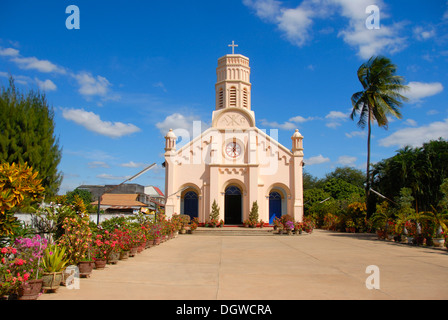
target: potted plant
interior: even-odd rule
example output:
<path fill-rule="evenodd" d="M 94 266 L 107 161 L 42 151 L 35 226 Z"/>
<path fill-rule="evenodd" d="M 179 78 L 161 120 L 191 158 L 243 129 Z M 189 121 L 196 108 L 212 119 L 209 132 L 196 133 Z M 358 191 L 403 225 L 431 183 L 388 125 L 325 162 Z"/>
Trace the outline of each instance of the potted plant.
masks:
<path fill-rule="evenodd" d="M 4 247 L 0 249 L 0 298 L 7 296 L 9 299 L 32 300 L 36 300 L 41 292 L 42 284 L 41 259 L 43 251 L 46 247 L 46 240 L 37 235 L 32 238 L 19 238 L 15 241 L 14 246 Z"/>
<path fill-rule="evenodd" d="M 18 295 L 20 300 L 36 300 L 41 291 L 43 283 L 42 276 L 42 257 L 48 241 L 38 235 L 31 238 L 21 237 L 17 238 L 14 243 L 16 253 L 10 257 L 14 258 L 13 263 L 10 267 L 11 274 L 15 275 L 12 280 L 16 277 L 18 286 Z"/>
<path fill-rule="evenodd" d="M 260 220 L 260 222 L 259 227 L 262 228 L 264 227 L 265 222 L 262 220 Z"/>
<path fill-rule="evenodd" d="M 253 228 L 255 228 L 257 225 L 259 216 L 258 211 L 259 209 L 257 201 L 253 202 L 251 210 L 249 214 L 249 226 Z"/>
<path fill-rule="evenodd" d="M 65 267 L 69 261 L 66 256 L 66 250 L 64 247 L 53 244 L 48 246 L 44 252 L 44 255 L 42 261 L 44 272 L 42 276 L 43 282 L 42 288 L 46 291 L 50 290 L 55 292 L 59 287 L 62 281 L 63 276 L 62 272 Z"/>
<path fill-rule="evenodd" d="M 292 233 L 294 229 L 294 222 L 290 220 L 289 220 L 285 222 L 285 230 L 286 230 L 288 235 L 292 235 Z"/>
<path fill-rule="evenodd" d="M 96 234 L 95 239 L 92 244 L 92 254 L 95 266 L 95 269 L 104 269 L 107 262 L 107 245 L 105 244 L 104 237 L 102 234 Z"/>
<path fill-rule="evenodd" d="M 198 222 L 198 218 L 196 216 L 194 219 L 193 217 L 193 221 L 190 224 L 189 232 L 192 234 L 197 228 L 199 224 Z"/>
<path fill-rule="evenodd" d="M 436 235 L 433 238 L 433 246 L 436 247 L 443 247 L 443 246 L 445 243 L 445 238 L 446 236 L 444 231 L 441 230 L 443 229 L 439 226 L 437 229 Z"/>
<path fill-rule="evenodd" d="M 303 228 L 303 224 L 301 222 L 297 222 L 296 224 L 295 222 L 295 229 L 294 229 L 296 234 L 302 234 Z"/>

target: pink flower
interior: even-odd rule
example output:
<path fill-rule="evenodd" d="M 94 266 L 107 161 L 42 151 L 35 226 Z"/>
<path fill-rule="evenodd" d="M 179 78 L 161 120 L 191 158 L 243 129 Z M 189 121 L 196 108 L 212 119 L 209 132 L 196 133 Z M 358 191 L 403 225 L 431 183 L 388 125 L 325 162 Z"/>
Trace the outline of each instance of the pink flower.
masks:
<path fill-rule="evenodd" d="M 7 248 L 2 248 L 1 251 L 2 255 L 3 254 L 7 253 Z"/>

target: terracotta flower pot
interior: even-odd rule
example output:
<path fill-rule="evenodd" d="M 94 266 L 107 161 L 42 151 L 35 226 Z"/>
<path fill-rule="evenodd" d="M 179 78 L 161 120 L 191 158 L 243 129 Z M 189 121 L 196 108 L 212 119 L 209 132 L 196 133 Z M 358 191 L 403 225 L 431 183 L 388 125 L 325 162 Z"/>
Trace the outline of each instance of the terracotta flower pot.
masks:
<path fill-rule="evenodd" d="M 95 269 L 104 269 L 106 265 L 107 260 L 105 259 L 96 259 L 95 262 Z"/>
<path fill-rule="evenodd" d="M 107 264 L 116 264 L 118 261 L 120 257 L 120 253 L 118 252 L 110 252 L 107 258 Z"/>
<path fill-rule="evenodd" d="M 35 280 L 31 280 L 24 283 L 19 289 L 19 300 L 36 300 L 39 296 L 40 293 L 42 289 L 43 281 L 42 279 L 37 279 Z"/>
<path fill-rule="evenodd" d="M 128 250 L 124 250 L 126 251 L 121 251 L 120 254 L 120 258 L 118 259 L 122 260 L 125 260 L 129 258 L 129 255 L 130 251 Z"/>
<path fill-rule="evenodd" d="M 43 284 L 42 283 L 42 288 L 46 291 L 50 290 L 55 291 L 58 289 L 62 281 L 62 272 L 54 272 L 52 273 L 44 272 L 42 276 Z"/>
<path fill-rule="evenodd" d="M 136 247 L 132 247 L 129 252 L 129 257 L 134 257 L 137 253 L 138 248 Z"/>
<path fill-rule="evenodd" d="M 80 261 L 82 262 L 78 262 L 79 274 L 82 277 L 89 277 L 93 269 L 94 263 L 90 261 Z"/>

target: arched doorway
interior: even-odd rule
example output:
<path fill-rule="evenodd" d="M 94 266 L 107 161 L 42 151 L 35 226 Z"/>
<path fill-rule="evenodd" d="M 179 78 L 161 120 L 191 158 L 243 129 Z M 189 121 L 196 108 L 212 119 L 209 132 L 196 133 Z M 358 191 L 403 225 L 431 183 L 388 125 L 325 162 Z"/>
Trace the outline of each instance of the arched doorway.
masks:
<path fill-rule="evenodd" d="M 225 224 L 242 224 L 242 194 L 240 189 L 236 186 L 228 186 L 225 191 Z"/>
<path fill-rule="evenodd" d="M 192 191 L 188 191 L 184 194 L 183 199 L 183 214 L 188 215 L 189 215 L 191 219 L 198 217 L 198 207 L 199 209 L 198 200 L 198 195 L 196 192 Z"/>
<path fill-rule="evenodd" d="M 282 215 L 282 198 L 280 193 L 276 191 L 272 191 L 269 195 L 269 224 L 273 224 L 275 218 L 280 218 Z"/>

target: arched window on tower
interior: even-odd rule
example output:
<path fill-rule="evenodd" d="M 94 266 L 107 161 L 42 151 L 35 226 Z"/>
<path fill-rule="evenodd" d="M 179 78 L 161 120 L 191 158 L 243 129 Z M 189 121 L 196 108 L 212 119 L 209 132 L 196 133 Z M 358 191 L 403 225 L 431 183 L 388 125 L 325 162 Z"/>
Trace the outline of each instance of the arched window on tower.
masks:
<path fill-rule="evenodd" d="M 230 90 L 229 102 L 229 106 L 234 106 L 235 108 L 237 104 L 236 101 L 237 103 L 236 94 L 236 89 L 235 87 L 231 87 Z"/>
<path fill-rule="evenodd" d="M 244 88 L 243 91 L 243 106 L 244 108 L 248 108 L 248 93 L 247 88 Z"/>
<path fill-rule="evenodd" d="M 224 92 L 222 88 L 219 89 L 218 98 L 218 104 L 219 108 L 223 108 L 224 104 Z"/>

